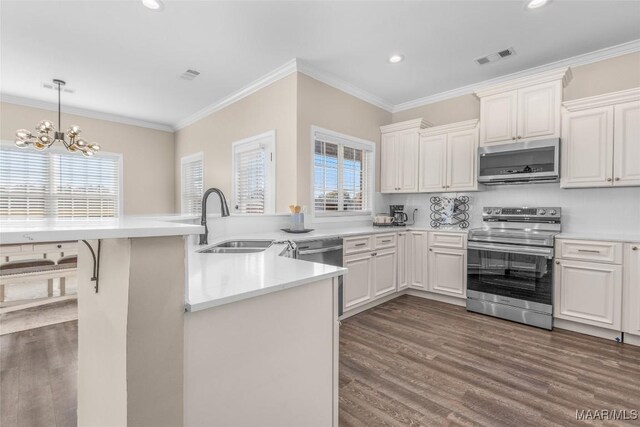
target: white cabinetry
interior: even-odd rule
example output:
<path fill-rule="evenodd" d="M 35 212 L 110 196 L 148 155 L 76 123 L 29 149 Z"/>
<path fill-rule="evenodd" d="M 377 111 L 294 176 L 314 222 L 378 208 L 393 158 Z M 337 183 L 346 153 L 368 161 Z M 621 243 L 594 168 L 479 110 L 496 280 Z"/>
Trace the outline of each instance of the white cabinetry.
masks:
<path fill-rule="evenodd" d="M 427 262 L 427 232 L 417 231 L 411 231 L 408 233 L 409 243 L 409 287 L 414 289 L 427 290 Z"/>
<path fill-rule="evenodd" d="M 400 291 L 409 287 L 409 265 L 410 267 L 409 258 L 410 250 L 409 245 L 410 239 L 408 238 L 409 234 L 406 232 L 399 232 L 397 242 L 397 290 Z"/>
<path fill-rule="evenodd" d="M 615 255 L 621 252 L 622 243 L 608 242 L 599 242 L 564 240 L 559 239 L 557 243 L 557 250 L 559 254 L 555 267 L 554 302 L 554 317 L 608 329 L 620 331 L 622 318 L 622 269 L 621 260 Z"/>
<path fill-rule="evenodd" d="M 428 255 L 428 290 L 432 292 L 466 299 L 467 267 L 466 233 L 440 232 L 429 232 Z"/>
<path fill-rule="evenodd" d="M 640 337 L 640 242 L 629 243 L 624 245 L 623 288 L 623 310 L 622 331 Z"/>
<path fill-rule="evenodd" d="M 476 171 L 478 139 L 477 119 L 448 125 L 429 128 L 420 132 L 420 155 L 419 192 L 477 191 L 477 175 Z"/>
<path fill-rule="evenodd" d="M 485 146 L 545 138 L 558 138 L 560 134 L 560 107 L 562 100 L 562 89 L 571 79 L 571 70 L 566 68 L 517 79 L 475 92 L 480 99 L 480 145 Z"/>
<path fill-rule="evenodd" d="M 562 151 L 561 188 L 587 187 L 640 186 L 640 88 L 564 102 L 562 138 Z"/>
<path fill-rule="evenodd" d="M 361 236 L 345 238 L 344 243 L 345 252 L 344 265 L 348 270 L 348 274 L 344 277 L 344 312 L 360 306 L 396 291 L 397 287 L 397 266 L 396 233 L 386 233 L 372 236 Z"/>
<path fill-rule="evenodd" d="M 381 193 L 401 193 L 418 192 L 419 145 L 419 131 L 430 125 L 421 119 L 397 123 L 381 127 Z"/>

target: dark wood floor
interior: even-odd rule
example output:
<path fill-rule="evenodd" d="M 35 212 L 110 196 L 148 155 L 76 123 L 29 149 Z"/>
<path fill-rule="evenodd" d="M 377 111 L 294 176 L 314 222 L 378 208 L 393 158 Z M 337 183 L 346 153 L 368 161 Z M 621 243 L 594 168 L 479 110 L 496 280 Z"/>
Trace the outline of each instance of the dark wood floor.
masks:
<path fill-rule="evenodd" d="M 0 341 L 0 426 L 5 427 L 76 426 L 76 414 L 77 344 L 78 338 L 77 320 L 1 336 Z"/>
<path fill-rule="evenodd" d="M 340 426 L 451 425 L 524 426 L 567 425 L 587 425 L 584 421 L 576 422 L 576 410 L 615 409 L 640 410 L 640 348 L 562 330 L 547 331 L 468 312 L 463 308 L 411 296 L 403 296 L 343 321 L 340 332 Z M 620 422 L 610 422 L 606 425 L 620 425 Z M 638 425 L 638 420 L 627 423 Z"/>
<path fill-rule="evenodd" d="M 463 308 L 409 296 L 403 296 L 343 321 L 340 333 L 340 426 L 451 425 L 520 426 L 587 425 L 576 421 L 576 409 L 640 409 L 640 348 L 560 330 L 550 332 L 467 312 Z M 0 337 L 0 426 L 75 426 L 76 415 L 77 323 L 73 321 Z M 612 421 L 607 425 L 621 425 Z"/>

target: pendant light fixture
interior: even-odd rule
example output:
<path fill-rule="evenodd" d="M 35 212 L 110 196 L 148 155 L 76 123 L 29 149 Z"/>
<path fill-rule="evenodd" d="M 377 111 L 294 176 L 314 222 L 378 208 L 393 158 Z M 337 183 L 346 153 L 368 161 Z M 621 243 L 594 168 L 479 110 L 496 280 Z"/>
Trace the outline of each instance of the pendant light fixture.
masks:
<path fill-rule="evenodd" d="M 21 129 L 16 132 L 16 138 L 15 145 L 20 148 L 25 148 L 32 146 L 37 150 L 44 150 L 48 148 L 56 142 L 62 142 L 68 152 L 78 152 L 88 157 L 92 156 L 100 150 L 100 146 L 96 143 L 89 143 L 85 140 L 78 137 L 81 131 L 78 125 L 72 125 L 65 133 L 61 131 L 61 104 L 60 100 L 61 94 L 61 88 L 66 84 L 64 80 L 54 79 L 53 82 L 57 87 L 58 95 L 58 131 L 51 120 L 43 120 L 35 127 L 36 135 L 26 129 Z"/>

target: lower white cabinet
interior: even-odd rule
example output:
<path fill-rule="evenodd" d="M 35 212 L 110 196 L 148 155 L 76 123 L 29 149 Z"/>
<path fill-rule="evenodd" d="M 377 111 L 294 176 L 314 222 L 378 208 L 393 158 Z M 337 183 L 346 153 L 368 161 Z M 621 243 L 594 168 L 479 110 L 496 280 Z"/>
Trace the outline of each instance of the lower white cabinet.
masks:
<path fill-rule="evenodd" d="M 370 300 L 371 298 L 371 290 L 370 286 L 371 280 L 373 260 L 369 253 L 365 253 L 349 256 L 344 258 L 344 267 L 348 268 L 348 274 L 345 275 L 343 284 L 344 312 Z"/>
<path fill-rule="evenodd" d="M 625 244 L 624 251 L 624 263 L 623 268 L 624 272 L 623 285 L 623 309 L 622 332 L 640 336 L 640 242 Z"/>
<path fill-rule="evenodd" d="M 554 317 L 614 330 L 621 331 L 622 309 L 622 265 L 615 264 L 558 259 L 555 266 L 554 307 Z"/>
<path fill-rule="evenodd" d="M 344 245 L 346 254 L 343 265 L 348 269 L 348 274 L 344 276 L 343 289 L 343 308 L 345 312 L 352 309 L 394 292 L 397 290 L 397 258 L 395 232 L 388 235 L 364 236 L 352 237 L 344 239 Z M 362 242 L 368 242 L 365 246 Z"/>
<path fill-rule="evenodd" d="M 467 255 L 466 250 L 454 249 L 446 249 L 434 247 L 429 247 L 428 254 L 429 290 L 432 292 L 458 297 L 466 298 L 466 275 Z"/>
<path fill-rule="evenodd" d="M 415 231 L 410 231 L 408 235 L 409 241 L 409 248 L 408 252 L 409 258 L 409 287 L 414 289 L 427 290 L 427 232 Z"/>
<path fill-rule="evenodd" d="M 410 267 L 409 258 L 409 244 L 410 240 L 407 232 L 399 232 L 397 240 L 397 290 L 400 291 L 409 287 L 409 265 Z"/>

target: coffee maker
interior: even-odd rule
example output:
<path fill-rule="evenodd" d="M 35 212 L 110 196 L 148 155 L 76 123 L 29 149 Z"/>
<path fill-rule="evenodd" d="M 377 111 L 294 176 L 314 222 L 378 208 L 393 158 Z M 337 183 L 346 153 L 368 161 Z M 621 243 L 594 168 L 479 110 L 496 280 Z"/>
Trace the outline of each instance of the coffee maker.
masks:
<path fill-rule="evenodd" d="M 393 217 L 393 225 L 400 226 L 405 226 L 408 219 L 408 215 L 404 211 L 404 205 L 390 205 L 390 216 Z"/>

